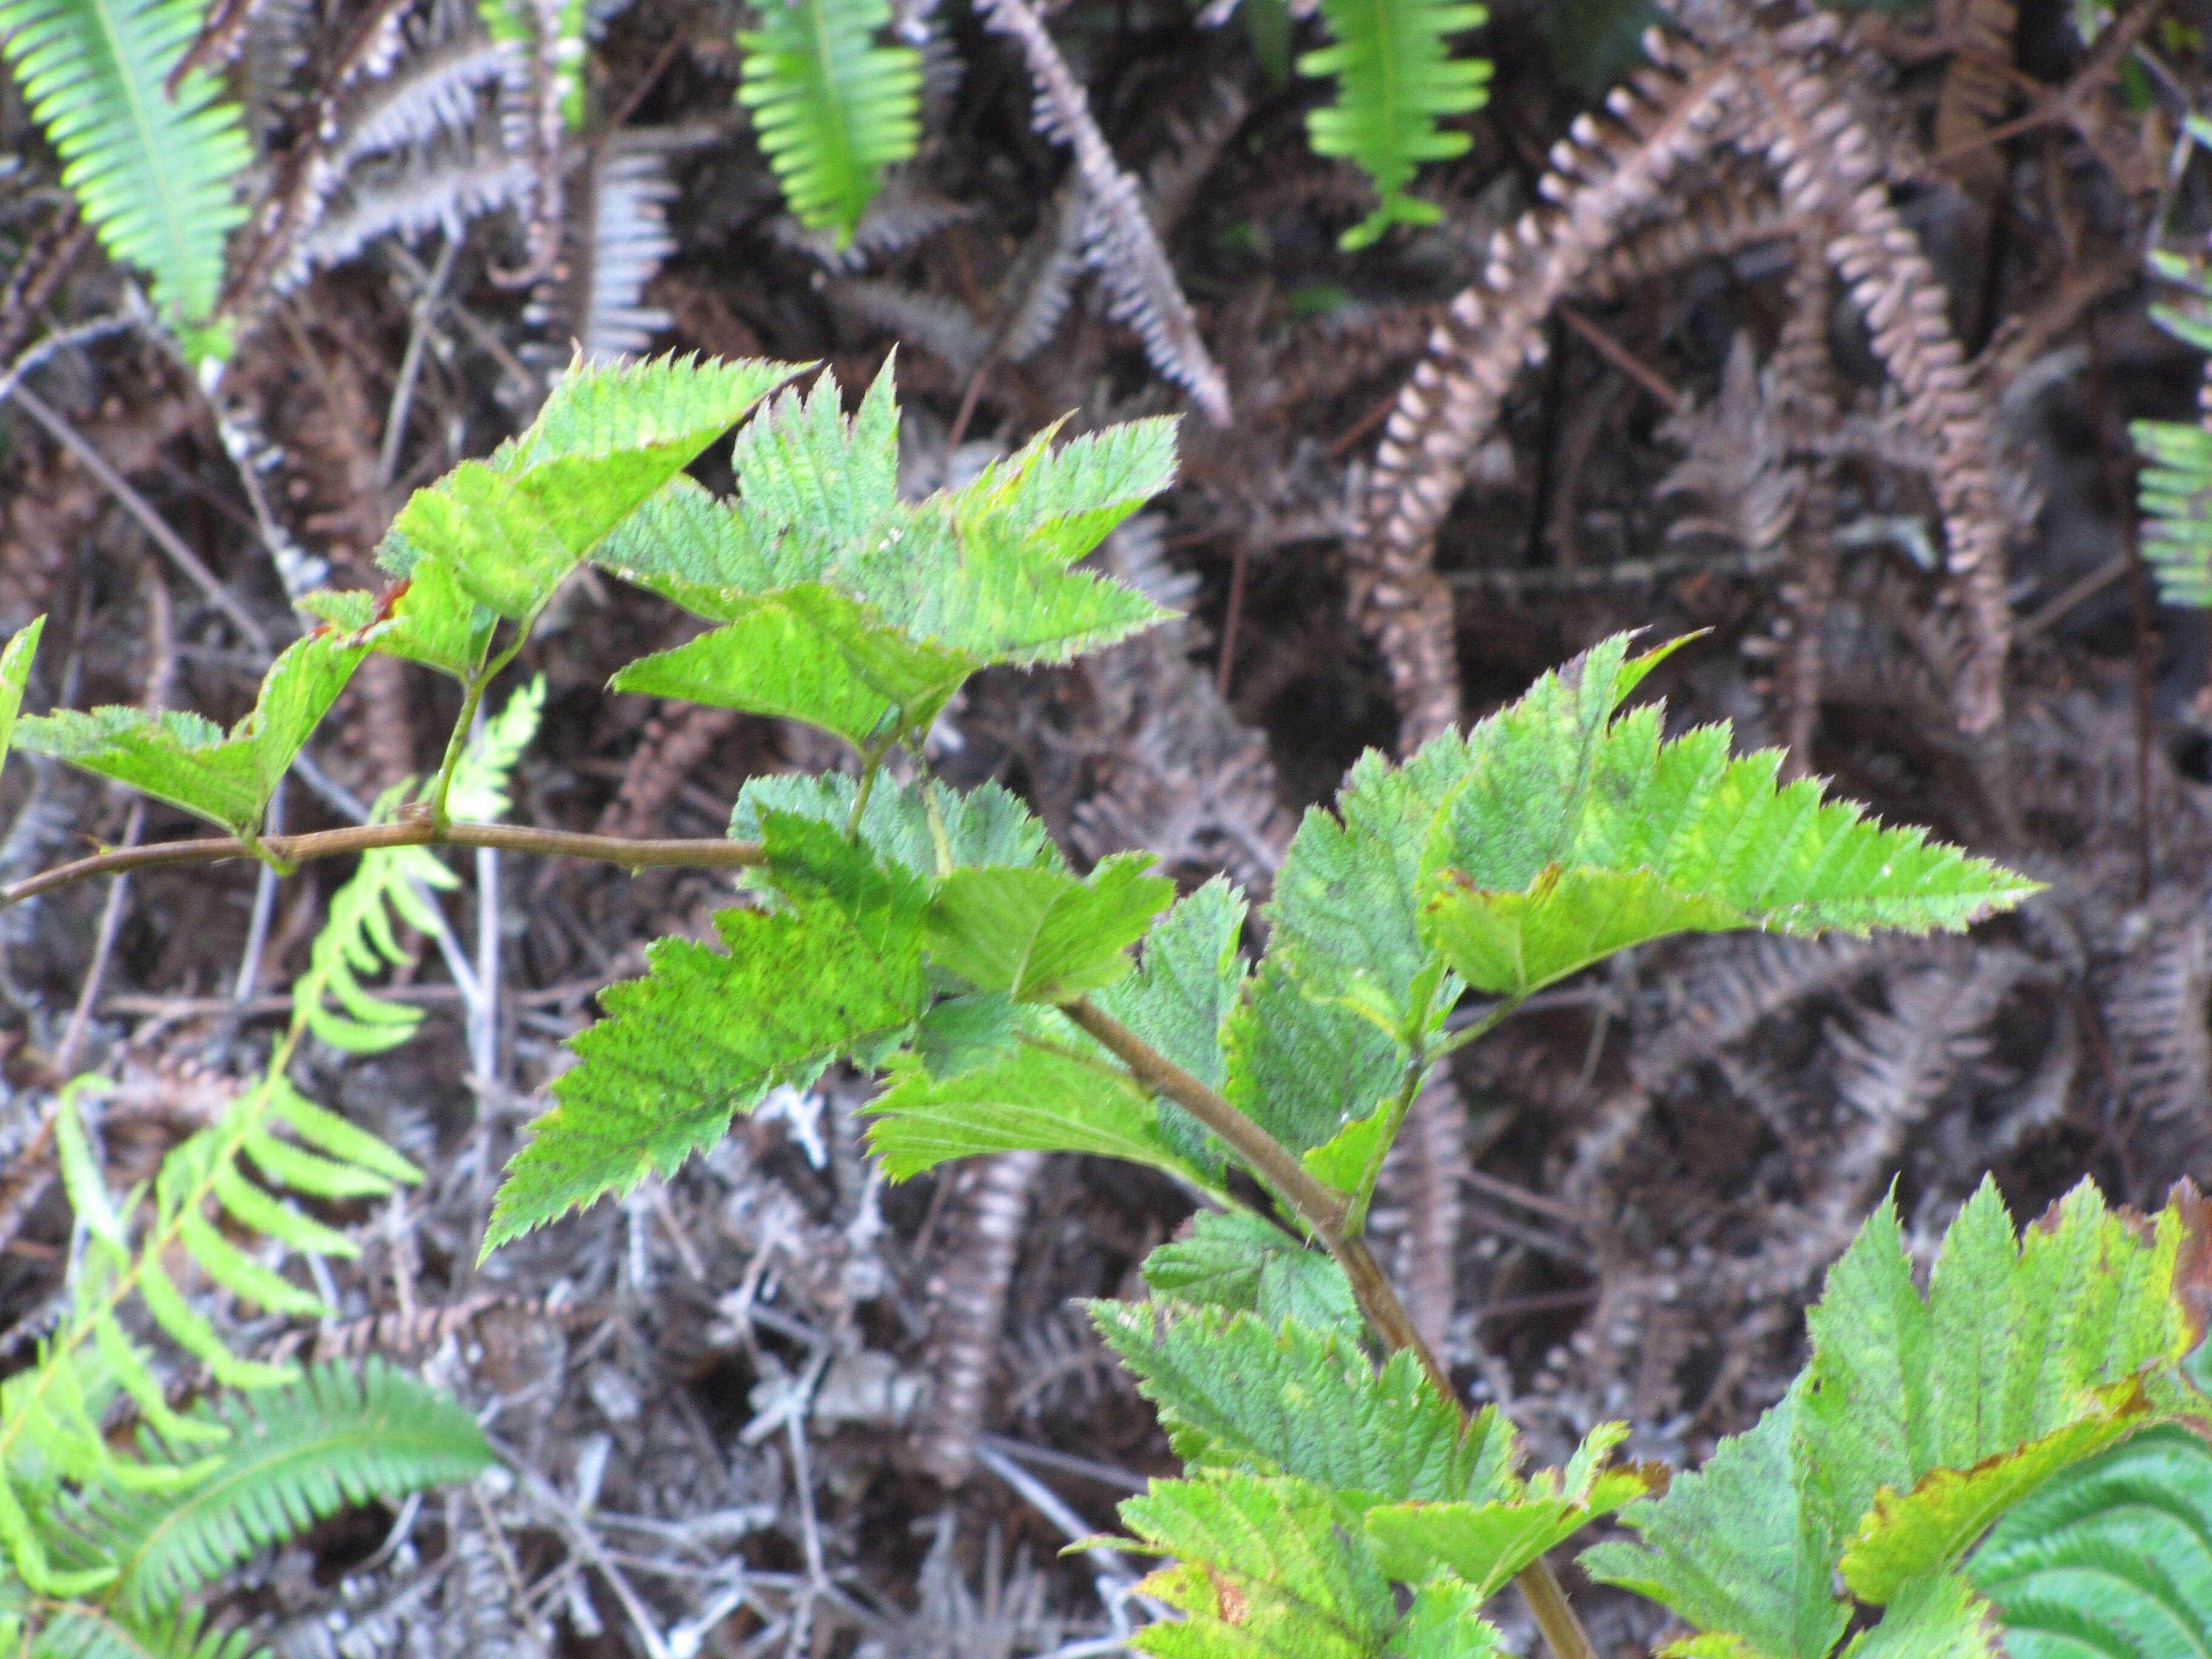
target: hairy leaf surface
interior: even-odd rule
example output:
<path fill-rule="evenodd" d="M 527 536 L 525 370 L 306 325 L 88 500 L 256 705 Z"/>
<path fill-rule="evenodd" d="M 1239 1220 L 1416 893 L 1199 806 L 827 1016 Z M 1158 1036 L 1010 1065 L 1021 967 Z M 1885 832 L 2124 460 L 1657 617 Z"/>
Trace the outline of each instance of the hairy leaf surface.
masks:
<path fill-rule="evenodd" d="M 1966 1565 L 1974 1586 L 1994 1603 L 2005 1630 L 2005 1650 L 2014 1659 L 2115 1659 L 2200 1651 L 2212 1625 L 2212 1450 L 2198 1435 L 2181 1427 L 2158 1427 L 2056 1476 L 2006 1515 Z"/>
<path fill-rule="evenodd" d="M 1485 1503 L 1516 1496 L 1514 1433 L 1492 1407 L 1463 1425 L 1455 1405 L 1442 1397 L 1411 1353 L 1395 1354 L 1377 1370 L 1359 1347 L 1356 1334 L 1315 1330 L 1292 1320 L 1272 1324 L 1253 1315 L 1170 1304 L 1164 1307 L 1100 1301 L 1087 1305 L 1102 1337 L 1138 1377 L 1140 1390 L 1158 1405 L 1178 1455 L 1195 1465 L 1238 1468 L 1298 1476 L 1365 1505 L 1415 1498 Z"/>
<path fill-rule="evenodd" d="M 649 1172 L 668 1173 L 720 1139 L 735 1112 L 750 1109 L 777 1084 L 805 1085 L 839 1055 L 873 1050 L 911 1025 L 926 1004 L 918 937 L 872 942 L 830 896 L 799 900 L 781 915 L 726 909 L 714 918 L 723 952 L 683 939 L 664 939 L 648 949 L 649 976 L 611 988 L 600 998 L 606 1016 L 571 1042 L 580 1063 L 553 1084 L 558 1105 L 533 1125 L 532 1138 L 511 1163 L 488 1231 L 485 1250 L 607 1193 L 626 1193 Z"/>

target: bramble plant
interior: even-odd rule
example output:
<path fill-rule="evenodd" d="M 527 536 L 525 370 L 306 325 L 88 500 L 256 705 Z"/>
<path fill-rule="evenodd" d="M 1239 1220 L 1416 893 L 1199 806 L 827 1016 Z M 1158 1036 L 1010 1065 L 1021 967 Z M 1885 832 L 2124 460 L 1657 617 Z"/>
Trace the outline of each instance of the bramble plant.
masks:
<path fill-rule="evenodd" d="M 799 367 L 664 361 L 571 373 L 521 437 L 415 495 L 384 548 L 390 591 L 314 596 L 324 625 L 286 652 L 237 727 L 117 708 L 21 721 L 15 744 L 122 780 L 216 823 L 225 837 L 106 853 L 16 884 L 9 902 L 94 872 L 182 859 L 303 857 L 441 844 L 735 870 L 742 895 L 715 918 L 720 946 L 661 939 L 644 978 L 611 988 L 499 1193 L 485 1249 L 685 1162 L 778 1085 L 808 1086 L 837 1063 L 882 1079 L 870 1139 L 894 1179 L 962 1157 L 1020 1148 L 1103 1153 L 1164 1170 L 1208 1206 L 1143 1266 L 1151 1300 L 1093 1305 L 1099 1330 L 1153 1401 L 1188 1474 L 1122 1505 L 1127 1549 L 1169 1558 L 1144 1589 L 1178 1613 L 1133 1638 L 1154 1655 L 1462 1659 L 1500 1650 L 1483 1603 L 1515 1579 L 1559 1659 L 1592 1654 L 1546 1554 L 1607 1515 L 1633 1533 L 1583 1556 L 1593 1576 L 1656 1598 L 1693 1630 L 1667 1651 L 1714 1659 L 1868 1658 L 2038 1653 L 2166 1654 L 2212 1609 L 2212 1557 L 2176 1578 L 2092 1570 L 2146 1534 L 2135 1510 L 2155 1493 L 2171 1537 L 2203 1553 L 2212 1478 L 2190 1425 L 2209 1415 L 2190 1367 L 2212 1297 L 2205 1205 L 2185 1188 L 2154 1218 L 2110 1210 L 2086 1184 L 2021 1235 L 1986 1184 L 1953 1224 L 1923 1286 L 1887 1202 L 1834 1268 L 1810 1321 L 1812 1360 L 1784 1400 L 1692 1474 L 1614 1462 L 1626 1425 L 1600 1425 L 1562 1468 L 1522 1471 L 1514 1429 L 1494 1406 L 1470 1414 L 1364 1242 L 1376 1179 L 1396 1130 L 1433 1069 L 1541 989 L 1620 950 L 1683 932 L 1958 929 L 2036 890 L 2024 878 L 1779 778 L 1777 753 L 1733 756 L 1724 726 L 1664 739 L 1659 707 L 1627 702 L 1668 652 L 1609 638 L 1494 715 L 1396 764 L 1370 754 L 1297 833 L 1265 909 L 1266 950 L 1248 960 L 1246 898 L 1218 878 L 1183 895 L 1127 853 L 1079 874 L 1022 802 L 994 783 L 963 793 L 927 775 L 921 741 L 966 678 L 987 665 L 1066 662 L 1159 620 L 1150 599 L 1077 563 L 1174 476 L 1172 425 L 1146 421 L 1056 444 L 1049 432 L 962 488 L 908 504 L 896 494 L 896 416 L 888 368 L 848 420 L 833 384 L 769 398 Z M 754 778 L 720 842 L 635 842 L 469 821 L 454 781 L 474 711 L 563 581 L 585 562 L 668 598 L 714 625 L 693 641 L 622 669 L 614 687 L 810 722 L 853 746 L 858 774 Z M 268 793 L 363 654 L 376 650 L 426 665 L 460 682 L 464 708 L 444 765 L 398 818 L 352 830 L 261 836 Z M 693 459 L 739 421 L 730 501 L 684 476 Z"/>

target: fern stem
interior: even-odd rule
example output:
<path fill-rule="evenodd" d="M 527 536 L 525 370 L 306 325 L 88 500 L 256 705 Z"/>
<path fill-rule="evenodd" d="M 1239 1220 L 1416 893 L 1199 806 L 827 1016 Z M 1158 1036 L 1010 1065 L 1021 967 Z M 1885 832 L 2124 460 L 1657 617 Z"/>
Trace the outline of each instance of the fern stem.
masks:
<path fill-rule="evenodd" d="M 1411 1351 L 1441 1394 L 1465 1418 L 1464 1406 L 1439 1358 L 1431 1350 L 1362 1237 L 1346 1231 L 1347 1206 L 1340 1195 L 1318 1181 L 1273 1137 L 1228 1099 L 1184 1071 L 1085 998 L 1060 1005 L 1062 1012 L 1126 1064 L 1140 1085 L 1181 1106 L 1240 1154 L 1264 1182 L 1283 1196 L 1343 1269 L 1364 1318 L 1389 1352 Z M 1540 1557 L 1516 1577 L 1554 1659 L 1596 1659 L 1595 1650 L 1547 1561 Z M 1519 1006 L 1516 1000 L 1492 1009 L 1478 1024 L 1487 1031 Z"/>
<path fill-rule="evenodd" d="M 387 848 L 417 846 L 464 846 L 545 856 L 576 858 L 635 870 L 651 867 L 734 868 L 757 866 L 765 860 L 759 843 L 724 839 L 633 839 L 515 825 L 452 822 L 441 827 L 424 818 L 281 836 L 262 836 L 253 848 L 236 837 L 216 837 L 115 849 L 65 864 L 0 890 L 0 909 L 77 881 L 106 873 L 155 866 L 215 862 L 256 855 L 255 848 L 293 864 Z"/>

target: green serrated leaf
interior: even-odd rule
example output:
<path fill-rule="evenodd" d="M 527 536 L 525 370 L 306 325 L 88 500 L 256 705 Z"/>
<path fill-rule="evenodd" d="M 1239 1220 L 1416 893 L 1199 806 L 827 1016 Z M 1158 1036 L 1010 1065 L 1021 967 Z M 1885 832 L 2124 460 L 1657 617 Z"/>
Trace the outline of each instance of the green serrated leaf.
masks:
<path fill-rule="evenodd" d="M 1649 1468 L 1607 1468 L 1607 1460 L 1627 1432 L 1626 1424 L 1609 1424 L 1591 1431 L 1565 1471 L 1542 1470 L 1511 1498 L 1485 1502 L 1417 1502 L 1375 1506 L 1365 1512 L 1364 1525 L 1385 1571 L 1397 1578 L 1417 1583 L 1438 1568 L 1447 1570 L 1487 1598 L 1520 1571 L 1583 1527 L 1665 1484 L 1664 1473 Z"/>
<path fill-rule="evenodd" d="M 10 637 L 5 647 L 0 649 L 0 764 L 4 764 L 4 757 L 12 741 L 14 729 L 46 619 L 42 614 Z"/>
<path fill-rule="evenodd" d="M 616 527 L 799 367 L 757 361 L 720 362 L 663 357 L 632 364 L 575 366 L 559 381 L 531 427 L 483 462 L 466 462 L 411 498 L 393 522 L 398 544 L 416 559 L 428 558 L 447 567 L 460 589 L 477 603 L 511 620 L 526 621 L 538 611 L 561 582 Z"/>
<path fill-rule="evenodd" d="M 879 775 L 860 817 L 860 839 L 883 856 L 933 882 L 940 873 L 930 802 L 944 830 L 945 859 L 952 866 L 1004 866 L 1064 871 L 1065 862 L 1042 822 L 1011 793 L 992 781 L 963 795 L 940 782 L 901 784 Z M 758 841 L 765 812 L 780 810 L 842 831 L 852 817 L 858 781 L 846 775 L 827 774 L 809 777 L 794 775 L 757 775 L 744 784 L 732 812 L 729 834 L 738 839 Z"/>
<path fill-rule="evenodd" d="M 1582 1553 L 1578 1562 L 1593 1578 L 1636 1591 L 1712 1635 L 1705 1646 L 1680 1648 L 1683 1654 L 1741 1656 L 1741 1659 L 1826 1659 L 1850 1619 L 1850 1605 L 1832 1594 L 1832 1553 L 1802 1505 L 1796 1454 L 1802 1381 L 1747 1432 L 1723 1440 L 1699 1469 L 1677 1474 L 1663 1496 L 1632 1503 L 1620 1518 L 1640 1534 L 1643 1546 L 1609 1541 Z"/>
<path fill-rule="evenodd" d="M 667 1173 L 720 1138 L 733 1114 L 753 1107 L 773 1085 L 810 1082 L 835 1057 L 872 1048 L 911 1025 L 927 1002 L 917 939 L 873 945 L 830 897 L 805 896 L 775 915 L 730 908 L 714 918 L 726 953 L 681 939 L 664 939 L 648 949 L 649 975 L 611 988 L 600 997 L 606 1017 L 572 1041 L 580 1062 L 552 1085 L 559 1104 L 534 1125 L 532 1139 L 511 1163 L 487 1234 L 486 1250 L 606 1193 L 625 1193 L 648 1173 Z"/>
<path fill-rule="evenodd" d="M 1221 1039 L 1222 1024 L 1242 994 L 1248 970 L 1239 946 L 1247 909 L 1242 891 L 1217 877 L 1183 898 L 1156 921 L 1144 940 L 1138 968 L 1125 979 L 1098 992 L 1097 1000 L 1104 1011 L 1200 1081 L 1218 1091 L 1226 1079 Z M 1162 1124 L 1180 1151 L 1200 1167 L 1218 1170 L 1224 1151 L 1182 1107 L 1164 1102 Z"/>
<path fill-rule="evenodd" d="M 798 579 L 780 562 L 781 544 L 760 543 L 749 520 L 688 476 L 679 474 L 615 528 L 592 554 L 592 562 L 713 622 L 733 622 L 757 596 Z M 757 419 L 745 428 L 748 434 L 763 431 L 770 422 Z"/>
<path fill-rule="evenodd" d="M 1219 877 L 1210 879 L 1161 915 L 1144 938 L 1139 966 L 1127 977 L 1098 993 L 1097 1002 L 1107 1012 L 1200 1082 L 1218 1090 L 1226 1079 L 1220 1036 L 1221 1023 L 1241 996 L 1247 969 L 1239 947 L 1247 909 L 1241 890 Z"/>
<path fill-rule="evenodd" d="M 1333 1140 L 1348 1124 L 1369 1117 L 1401 1088 L 1410 1057 L 1406 1049 L 1345 1000 L 1310 994 L 1293 951 L 1278 946 L 1265 958 L 1245 997 L 1231 1012 L 1222 1029 L 1227 1097 L 1294 1153 L 1300 1154 Z M 1310 971 L 1319 981 L 1325 971 L 1317 963 Z"/>
<path fill-rule="evenodd" d="M 1184 1306 L 1095 1302 L 1085 1304 L 1102 1337 L 1138 1377 L 1139 1390 L 1156 1403 L 1178 1454 L 1196 1465 L 1255 1469 L 1314 1480 L 1357 1506 L 1406 1500 L 1484 1502 L 1513 1496 L 1514 1431 L 1492 1407 L 1466 1421 L 1407 1352 L 1394 1355 L 1377 1370 L 1352 1334 Z"/>
<path fill-rule="evenodd" d="M 902 735 L 926 732 L 966 678 L 984 664 L 977 659 L 911 639 L 861 604 L 816 582 L 785 587 L 758 599 L 729 599 L 722 607 L 733 620 L 683 646 L 641 659 L 621 670 L 610 683 L 612 690 L 675 698 L 798 720 L 821 727 L 866 753 Z"/>
<path fill-rule="evenodd" d="M 1823 802 L 1818 780 L 1778 787 L 1778 750 L 1730 759 L 1726 726 L 1705 727 L 1662 744 L 1658 707 L 1613 713 L 1662 652 L 1629 660 L 1625 635 L 1605 641 L 1468 734 L 1466 781 L 1430 830 L 1422 868 L 1447 901 L 1430 911 L 1431 927 L 1450 927 L 1455 966 L 1475 982 L 1516 991 L 1556 977 L 1596 954 L 1684 929 L 1748 925 L 1790 933 L 1875 927 L 1959 929 L 1985 912 L 2023 902 L 2039 885 L 1911 830 L 1882 829 L 1850 802 Z"/>
<path fill-rule="evenodd" d="M 1499 1630 L 1478 1616 L 1484 1598 L 1476 1589 L 1446 1574 L 1438 1574 L 1417 1586 L 1411 1602 L 1383 1650 L 1386 1659 L 1486 1659 L 1503 1651 Z"/>
<path fill-rule="evenodd" d="M 1158 1104 L 1118 1069 L 1084 1054 L 1024 1043 L 1007 1060 L 945 1079 L 933 1078 L 916 1065 L 894 1066 L 892 1084 L 871 1105 L 870 1143 L 891 1179 L 903 1180 L 953 1158 L 1024 1149 L 1085 1152 L 1148 1164 L 1201 1186 L 1205 1177 L 1180 1156 L 1159 1128 Z"/>
<path fill-rule="evenodd" d="M 320 630 L 296 641 L 278 656 L 264 677 L 255 708 L 226 734 L 215 724 L 191 713 L 106 707 L 89 712 L 65 711 L 17 722 L 15 745 L 122 781 L 243 836 L 252 833 L 293 760 L 370 647 L 368 639 Z"/>
<path fill-rule="evenodd" d="M 1398 1127 L 1390 1112 L 1380 1109 L 1347 1124 L 1322 1146 L 1307 1150 L 1300 1159 L 1310 1174 L 1329 1187 L 1356 1198 L 1363 1198 Z"/>
<path fill-rule="evenodd" d="M 2008 1649 L 1986 1602 L 1975 1594 L 1972 1584 L 1956 1574 L 1933 1574 L 1912 1580 L 1902 1586 L 1878 1626 L 1856 1638 L 1844 1650 L 1844 1659 L 2004 1659 Z"/>
<path fill-rule="evenodd" d="M 1681 932 L 1718 933 L 1748 926 L 1747 915 L 1711 897 L 1671 890 L 1648 869 L 1628 872 L 1553 866 L 1541 872 L 1526 892 L 1481 890 L 1448 876 L 1444 888 L 1431 902 L 1426 917 L 1433 939 L 1455 971 L 1477 990 L 1521 997 L 1591 965 L 1625 948 Z"/>
<path fill-rule="evenodd" d="M 1139 1632 L 1132 1644 L 1162 1659 L 1213 1659 L 1230 1655 L 1304 1659 L 1367 1659 L 1382 1650 L 1400 1620 L 1395 1597 L 1363 1540 L 1340 1526 L 1333 1493 L 1303 1480 L 1218 1473 L 1200 1480 L 1155 1481 L 1149 1493 L 1121 1504 L 1121 1518 L 1146 1550 L 1176 1557 L 1176 1564 L 1152 1573 L 1139 1587 L 1184 1614 L 1182 1622 L 1156 1622 Z"/>
<path fill-rule="evenodd" d="M 1332 983 L 1346 994 L 1356 986 L 1370 987 L 1399 1017 L 1389 1024 L 1397 1031 L 1411 1012 L 1414 985 L 1434 959 L 1421 929 L 1422 855 L 1430 829 L 1468 775 L 1467 740 L 1447 732 L 1401 767 L 1372 750 L 1364 754 L 1349 772 L 1334 813 L 1318 807 L 1309 810 L 1284 857 L 1267 915 L 1277 939 L 1297 948 L 1306 960 L 1330 964 Z"/>
<path fill-rule="evenodd" d="M 1142 873 L 1155 861 L 1149 854 L 1115 854 L 1102 860 L 1087 881 L 1041 868 L 957 868 L 940 883 L 927 922 L 927 947 L 935 961 L 983 989 L 1002 991 L 1019 1000 L 1060 1000 L 1112 983 L 1129 970 L 1128 946 L 1143 935 L 1150 920 L 1175 898 L 1174 883 Z"/>
<path fill-rule="evenodd" d="M 1307 1247 L 1271 1221 L 1243 1208 L 1219 1212 L 1200 1211 L 1191 1218 L 1188 1234 L 1156 1248 L 1144 1261 L 1141 1271 L 1147 1285 L 1157 1296 L 1228 1311 L 1249 1311 L 1255 1309 L 1261 1273 L 1268 1265 L 1294 1253 L 1304 1254 Z"/>
<path fill-rule="evenodd" d="M 1335 1331 L 1352 1345 L 1362 1341 L 1366 1333 L 1365 1321 L 1348 1280 L 1338 1263 L 1322 1250 L 1305 1249 L 1285 1253 L 1267 1262 L 1261 1270 L 1255 1297 L 1255 1314 L 1263 1324 L 1278 1328 L 1292 1321 L 1313 1331 Z"/>
<path fill-rule="evenodd" d="M 880 860 L 871 848 L 806 816 L 772 811 L 763 816 L 762 842 L 767 862 L 759 877 L 787 896 L 802 901 L 816 894 L 826 898 L 845 916 L 870 949 L 889 958 L 909 949 L 917 937 L 929 898 L 926 882 L 901 864 Z"/>
<path fill-rule="evenodd" d="M 933 1006 L 917 1024 L 915 1052 L 933 1082 L 944 1083 L 1012 1060 L 1024 1027 L 1022 1006 L 1003 993 L 973 993 L 945 1000 Z"/>
<path fill-rule="evenodd" d="M 499 619 L 498 613 L 479 603 L 464 588 L 453 568 L 441 561 L 423 558 L 402 532 L 389 532 L 379 551 L 379 564 L 398 574 L 401 580 L 385 597 L 392 624 L 378 639 L 377 648 L 386 654 L 420 663 L 466 683 L 473 681 L 483 666 Z"/>
<path fill-rule="evenodd" d="M 1966 1469 L 1933 1468 L 1907 1493 L 1882 1488 L 1839 1563 L 1843 1580 L 1861 1600 L 1878 1604 L 1891 1601 L 1907 1582 L 1928 1571 L 1932 1565 L 1955 1561 L 2013 1504 L 2058 1472 L 2109 1449 L 2142 1423 L 2151 1407 L 2139 1384 L 2131 1379 L 2092 1396 L 2107 1409 L 2086 1415 L 2008 1452 L 1989 1457 Z"/>

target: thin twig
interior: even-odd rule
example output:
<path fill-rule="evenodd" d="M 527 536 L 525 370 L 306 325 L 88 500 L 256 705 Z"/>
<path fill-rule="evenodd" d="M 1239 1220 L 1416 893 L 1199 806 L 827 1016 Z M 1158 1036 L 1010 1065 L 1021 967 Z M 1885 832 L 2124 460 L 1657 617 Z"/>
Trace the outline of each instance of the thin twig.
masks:
<path fill-rule="evenodd" d="M 14 404 L 27 411 L 108 490 L 172 561 L 191 579 L 255 648 L 269 657 L 276 653 L 268 632 L 104 456 L 30 389 L 18 384 L 13 392 Z"/>
<path fill-rule="evenodd" d="M 94 953 L 77 1000 L 52 1060 L 55 1071 L 65 1077 L 73 1071 L 111 959 L 127 895 L 128 872 L 118 872 L 111 884 L 101 915 Z M 143 828 L 146 804 L 143 797 L 133 802 L 124 837 L 124 847 L 134 846 Z"/>
<path fill-rule="evenodd" d="M 422 818 L 401 822 L 258 839 L 252 848 L 236 837 L 219 837 L 112 849 L 35 875 L 0 890 L 0 908 L 92 876 L 155 866 L 216 862 L 261 854 L 288 865 L 394 847 L 447 845 L 476 847 L 542 856 L 577 858 L 637 870 L 652 867 L 735 868 L 758 866 L 765 856 L 757 842 L 714 839 L 635 840 L 517 825 L 452 823 L 440 829 Z"/>
<path fill-rule="evenodd" d="M 1662 378 L 1571 305 L 1562 303 L 1558 309 L 1563 319 L 1613 365 L 1638 383 L 1671 412 L 1680 412 L 1684 398 Z"/>
<path fill-rule="evenodd" d="M 264 862 L 258 873 L 247 939 L 239 966 L 232 1000 L 234 1005 L 244 1005 L 258 988 L 262 962 L 274 914 L 278 872 L 275 867 Z M 283 826 L 284 792 L 281 780 L 267 806 L 264 826 L 270 833 L 281 834 Z"/>

